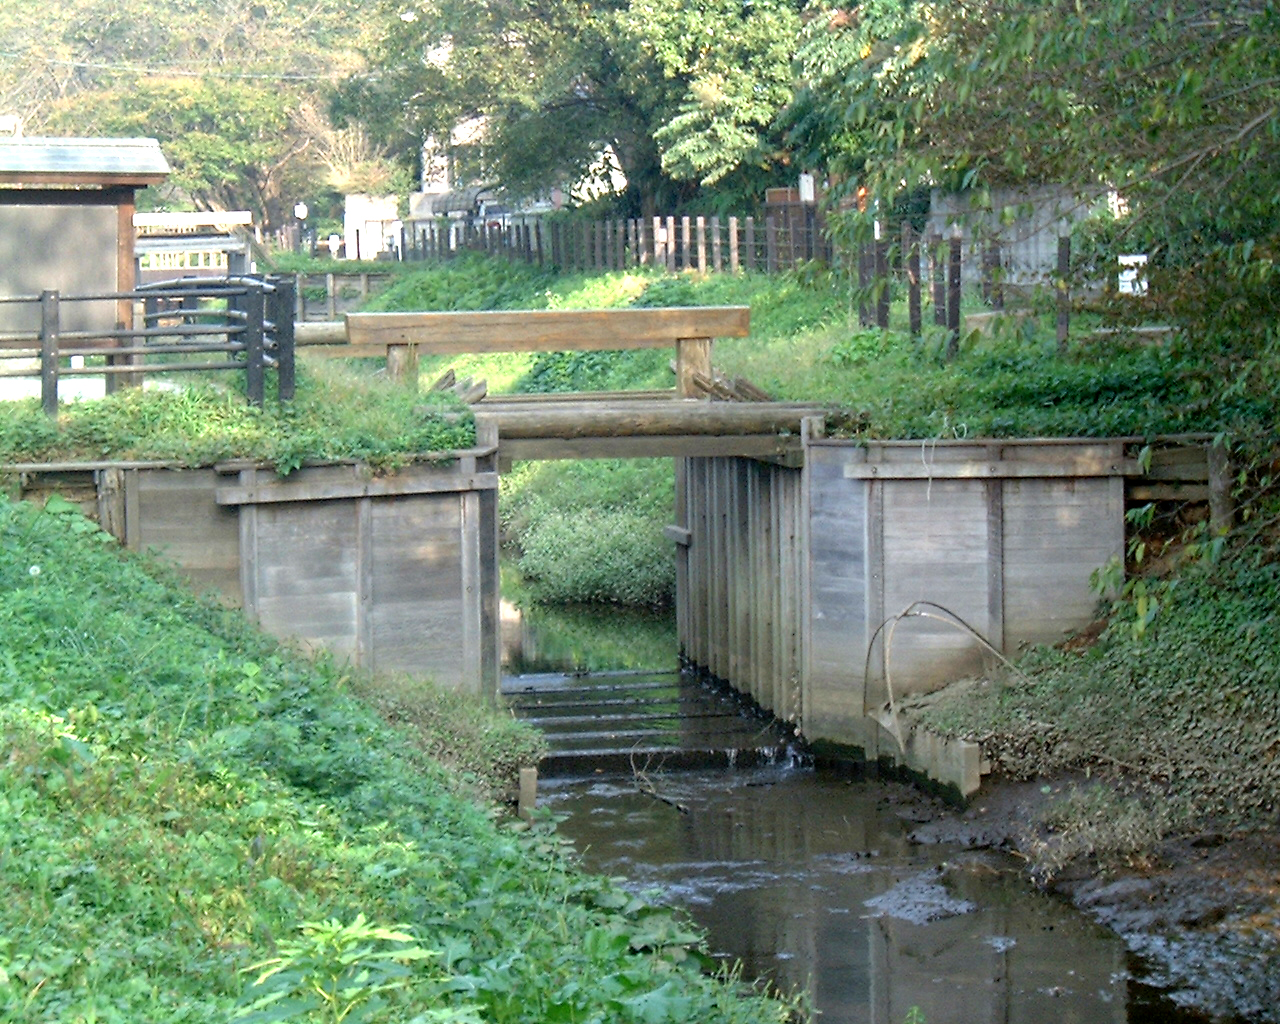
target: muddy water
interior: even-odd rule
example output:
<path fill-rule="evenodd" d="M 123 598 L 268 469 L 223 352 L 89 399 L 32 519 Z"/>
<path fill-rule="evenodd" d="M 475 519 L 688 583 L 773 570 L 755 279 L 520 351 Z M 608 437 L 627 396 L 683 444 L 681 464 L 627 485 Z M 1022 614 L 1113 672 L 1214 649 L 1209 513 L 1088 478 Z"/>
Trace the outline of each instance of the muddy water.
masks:
<path fill-rule="evenodd" d="M 664 800 L 641 794 L 630 777 L 543 781 L 539 804 L 566 816 L 559 829 L 576 843 L 588 870 L 624 878 L 629 888 L 685 908 L 706 930 L 716 957 L 742 963 L 746 977 L 770 980 L 785 992 L 804 991 L 823 1024 L 902 1024 L 916 1007 L 927 1024 L 1189 1024 L 1202 1018 L 1185 1014 L 1142 982 L 1143 966 L 1128 956 L 1120 938 L 1027 884 L 1017 863 L 1005 855 L 937 845 L 915 846 L 907 838 L 922 805 L 916 793 L 904 785 L 849 780 L 794 767 L 710 772 L 651 772 L 647 780 Z M 608 615 L 603 622 L 587 610 L 545 609 L 506 624 L 508 671 L 594 671 L 676 665 L 671 617 Z"/>
<path fill-rule="evenodd" d="M 667 802 L 642 794 L 629 778 L 599 778 L 546 784 L 540 803 L 568 816 L 559 828 L 576 843 L 589 870 L 625 878 L 629 888 L 684 907 L 706 929 L 717 957 L 741 961 L 748 977 L 771 979 L 783 991 L 805 991 L 826 1024 L 901 1024 L 916 1007 L 928 1024 L 1019 1022 L 1180 1024 L 1193 1020 L 1141 984 L 1141 966 L 1131 961 L 1119 939 L 1062 904 L 1029 888 L 1013 862 L 1000 854 L 909 844 L 907 837 L 918 802 L 906 787 L 848 780 L 788 767 L 745 772 L 677 773 L 649 777 Z"/>

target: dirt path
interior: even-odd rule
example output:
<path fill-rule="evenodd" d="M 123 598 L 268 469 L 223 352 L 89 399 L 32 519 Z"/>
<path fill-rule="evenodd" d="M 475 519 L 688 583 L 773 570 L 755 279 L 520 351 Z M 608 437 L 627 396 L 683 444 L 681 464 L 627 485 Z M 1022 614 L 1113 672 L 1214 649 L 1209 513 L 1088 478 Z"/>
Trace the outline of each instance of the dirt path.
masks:
<path fill-rule="evenodd" d="M 1101 868 L 1090 860 L 1071 862 L 1045 886 L 1120 935 L 1132 951 L 1143 957 L 1158 973 L 1153 982 L 1167 989 L 1174 1001 L 1227 1021 L 1280 1022 L 1280 829 L 1261 833 L 1205 833 L 1172 839 L 1122 866 Z M 904 799 L 900 814 L 916 824 L 910 839 L 921 844 L 943 843 L 1002 850 L 1025 860 L 1026 825 L 1043 805 L 1074 780 L 986 783 L 967 811 L 957 812 L 923 795 Z"/>

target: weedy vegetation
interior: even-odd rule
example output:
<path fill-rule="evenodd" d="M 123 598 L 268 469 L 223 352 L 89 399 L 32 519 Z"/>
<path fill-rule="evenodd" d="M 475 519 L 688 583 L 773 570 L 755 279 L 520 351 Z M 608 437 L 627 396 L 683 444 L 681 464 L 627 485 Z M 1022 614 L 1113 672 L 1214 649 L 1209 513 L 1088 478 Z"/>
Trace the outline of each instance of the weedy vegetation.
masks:
<path fill-rule="evenodd" d="M 195 597 L 162 566 L 127 554 L 63 500 L 45 508 L 0 499 L 0 886 L 0 1019 L 27 1022 L 245 1021 L 514 1022 L 756 1022 L 785 1020 L 788 1008 L 704 971 L 699 936 L 670 911 L 649 906 L 606 879 L 581 874 L 549 823 L 514 826 L 471 798 L 480 774 L 499 787 L 510 768 L 509 749 L 536 756 L 537 739 L 504 714 L 467 707 L 421 683 L 383 687 L 330 661 L 304 659 L 252 629 L 239 614 Z"/>

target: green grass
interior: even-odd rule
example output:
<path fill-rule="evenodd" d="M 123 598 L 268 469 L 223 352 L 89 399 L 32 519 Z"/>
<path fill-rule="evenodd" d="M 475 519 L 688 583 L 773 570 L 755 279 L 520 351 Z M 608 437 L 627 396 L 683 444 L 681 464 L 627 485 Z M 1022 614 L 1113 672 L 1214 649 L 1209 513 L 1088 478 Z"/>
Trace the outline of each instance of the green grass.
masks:
<path fill-rule="evenodd" d="M 417 454 L 466 448 L 474 444 L 474 426 L 469 409 L 449 396 L 417 394 L 372 375 L 323 363 L 305 366 L 298 375 L 296 401 L 283 409 L 270 397 L 261 411 L 247 404 L 241 392 L 209 382 L 206 375 L 194 375 L 180 387 L 121 390 L 102 399 L 63 405 L 56 420 L 45 416 L 36 400 L 0 402 L 0 462 L 139 460 L 173 461 L 190 466 L 208 465 L 234 457 L 266 460 L 285 473 L 309 460 L 360 459 L 381 468 L 393 468 Z"/>
<path fill-rule="evenodd" d="M 336 664 L 307 661 L 251 629 L 239 615 L 193 597 L 160 569 L 127 554 L 62 501 L 47 509 L 0 500 L 0 894 L 0 1019 L 44 1024 L 224 1023 L 275 992 L 281 996 L 256 1020 L 328 1021 L 349 1005 L 354 1019 L 387 1022 L 759 1022 L 783 1019 L 782 1008 L 701 973 L 697 937 L 668 911 L 648 907 L 605 880 L 579 874 L 560 841 L 544 828 L 516 829 L 467 796 L 476 784 L 459 774 L 536 751 L 537 741 L 510 719 L 429 695 L 425 687 L 352 678 Z M 323 1018 L 307 979 L 337 978 L 341 1005 Z M 388 720 L 431 726 L 427 735 L 389 725 Z M 282 971 L 256 987 L 258 978 L 274 959 Z M 355 694 L 368 694 L 382 715 Z"/>

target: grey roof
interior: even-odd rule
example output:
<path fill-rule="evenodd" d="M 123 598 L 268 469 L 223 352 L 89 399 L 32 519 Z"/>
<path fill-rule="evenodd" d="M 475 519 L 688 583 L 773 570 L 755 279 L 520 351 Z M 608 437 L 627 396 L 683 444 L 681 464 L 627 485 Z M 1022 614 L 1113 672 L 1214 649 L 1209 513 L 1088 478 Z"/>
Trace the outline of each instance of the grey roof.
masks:
<path fill-rule="evenodd" d="M 0 138 L 0 182 L 92 184 L 99 181 L 105 184 L 156 184 L 168 175 L 170 169 L 157 140 L 149 138 L 108 139 L 36 137 Z"/>

